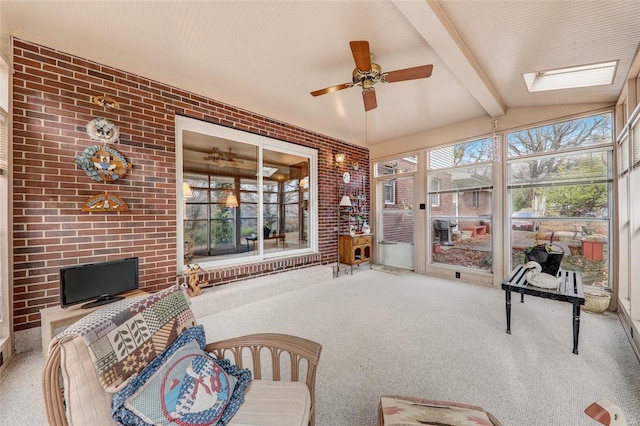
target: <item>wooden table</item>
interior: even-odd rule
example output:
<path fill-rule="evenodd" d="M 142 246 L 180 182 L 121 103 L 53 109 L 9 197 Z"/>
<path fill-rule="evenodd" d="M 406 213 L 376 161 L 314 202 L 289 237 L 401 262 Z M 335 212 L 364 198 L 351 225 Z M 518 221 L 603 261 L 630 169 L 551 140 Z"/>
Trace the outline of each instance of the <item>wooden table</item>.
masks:
<path fill-rule="evenodd" d="M 580 272 L 572 271 L 560 270 L 559 274 L 561 278 L 560 287 L 556 290 L 536 287 L 527 282 L 525 275 L 527 270 L 523 264 L 516 267 L 502 283 L 502 287 L 505 291 L 506 312 L 507 328 L 506 333 L 511 334 L 510 326 L 511 318 L 511 290 L 521 294 L 521 303 L 524 303 L 524 294 L 566 302 L 573 304 L 573 353 L 578 355 L 578 343 L 580 319 L 580 306 L 585 304 L 584 292 Z"/>

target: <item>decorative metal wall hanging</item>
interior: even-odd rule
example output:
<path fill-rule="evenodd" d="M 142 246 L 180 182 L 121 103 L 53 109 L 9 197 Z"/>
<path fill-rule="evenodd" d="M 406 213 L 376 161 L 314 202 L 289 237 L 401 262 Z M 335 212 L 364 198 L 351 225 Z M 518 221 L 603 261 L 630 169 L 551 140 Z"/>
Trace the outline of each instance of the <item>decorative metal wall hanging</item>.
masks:
<path fill-rule="evenodd" d="M 131 165 L 123 155 L 115 149 L 107 146 L 95 145 L 85 149 L 82 154 L 76 157 L 76 164 L 85 171 L 90 178 L 99 182 L 109 182 L 117 180 L 125 175 L 130 168 L 131 170 Z"/>
<path fill-rule="evenodd" d="M 119 103 L 114 99 L 110 97 L 106 96 L 93 96 L 92 98 L 92 102 L 105 108 L 115 108 L 115 109 L 119 108 Z"/>
<path fill-rule="evenodd" d="M 127 203 L 123 199 L 116 195 L 104 193 L 106 194 L 100 194 L 87 199 L 82 208 L 82 212 L 125 212 L 129 210 Z"/>
<path fill-rule="evenodd" d="M 103 143 L 111 143 L 117 141 L 119 137 L 119 130 L 117 126 L 109 120 L 102 117 L 98 117 L 88 122 L 86 126 L 87 132 L 90 138 L 93 140 L 99 141 Z"/>

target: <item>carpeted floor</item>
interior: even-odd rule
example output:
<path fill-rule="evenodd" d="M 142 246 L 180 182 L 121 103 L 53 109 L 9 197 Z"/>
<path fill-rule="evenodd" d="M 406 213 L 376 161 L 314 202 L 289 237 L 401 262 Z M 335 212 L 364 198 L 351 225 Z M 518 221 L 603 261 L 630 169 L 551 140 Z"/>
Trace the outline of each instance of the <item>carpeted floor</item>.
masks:
<path fill-rule="evenodd" d="M 256 332 L 277 332 L 299 335 L 321 343 L 323 348 L 317 379 L 317 426 L 364 426 L 376 424 L 376 409 L 380 394 L 395 394 L 454 401 L 483 406 L 506 426 L 565 425 L 597 425 L 582 412 L 592 402 L 605 398 L 619 403 L 631 426 L 640 424 L 640 367 L 616 314 L 610 313 L 600 315 L 583 313 L 580 334 L 580 355 L 572 355 L 571 304 L 530 297 L 512 305 L 512 335 L 505 334 L 504 294 L 501 290 L 429 277 L 413 273 L 395 277 L 384 272 L 363 268 L 334 279 L 330 265 L 274 275 L 206 290 L 193 301 L 193 308 L 210 341 Z M 43 359 L 38 350 L 19 354 L 0 378 L 0 424 L 45 424 L 39 385 Z"/>

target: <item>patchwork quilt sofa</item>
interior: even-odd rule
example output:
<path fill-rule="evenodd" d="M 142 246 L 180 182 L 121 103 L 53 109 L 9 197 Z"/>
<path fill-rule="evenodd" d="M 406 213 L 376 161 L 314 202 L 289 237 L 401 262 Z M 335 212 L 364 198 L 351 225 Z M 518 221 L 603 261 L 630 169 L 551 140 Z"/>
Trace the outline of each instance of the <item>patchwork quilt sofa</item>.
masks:
<path fill-rule="evenodd" d="M 44 400 L 50 425 L 91 425 L 96 426 L 122 424 L 144 425 L 153 424 L 263 426 L 303 426 L 315 424 L 315 378 L 322 345 L 299 337 L 280 334 L 255 334 L 206 344 L 204 329 L 198 325 L 189 306 L 190 301 L 182 288 L 176 286 L 150 295 L 120 301 L 96 310 L 68 328 L 53 339 L 50 345 L 43 375 Z"/>

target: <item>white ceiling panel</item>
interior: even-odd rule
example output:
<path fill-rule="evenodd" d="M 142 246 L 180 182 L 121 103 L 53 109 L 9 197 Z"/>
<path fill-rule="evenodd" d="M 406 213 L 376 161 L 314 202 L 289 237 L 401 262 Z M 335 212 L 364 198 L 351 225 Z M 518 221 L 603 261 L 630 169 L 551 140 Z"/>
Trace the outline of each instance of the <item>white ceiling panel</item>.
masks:
<path fill-rule="evenodd" d="M 640 39 L 640 2 L 607 0 L 587 1 L 410 0 L 406 1 L 157 1 L 20 1 L 4 0 L 0 2 L 3 36 L 8 34 L 127 71 L 298 126 L 356 144 L 369 146 L 475 118 L 496 116 L 494 104 L 507 108 L 577 103 L 616 102 Z M 350 81 L 355 64 L 348 43 L 352 40 L 368 40 L 375 60 L 385 72 L 427 64 L 435 65 L 431 78 L 375 85 L 378 107 L 365 114 L 359 86 L 313 98 L 309 92 Z M 616 81 L 610 86 L 528 94 L 521 73 L 608 60 L 620 60 Z M 447 46 L 455 46 L 456 54 L 451 54 Z M 415 9 L 417 15 L 405 11 Z"/>

